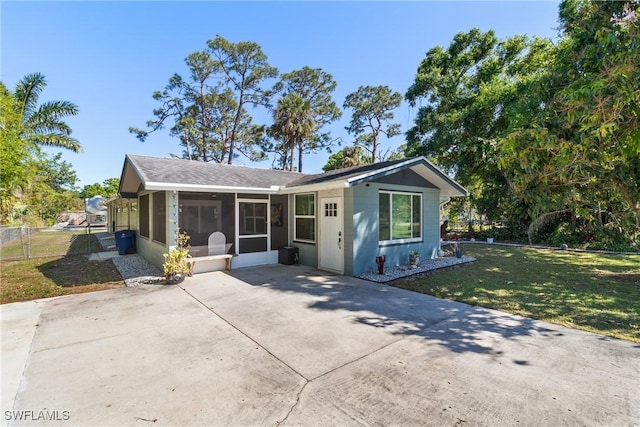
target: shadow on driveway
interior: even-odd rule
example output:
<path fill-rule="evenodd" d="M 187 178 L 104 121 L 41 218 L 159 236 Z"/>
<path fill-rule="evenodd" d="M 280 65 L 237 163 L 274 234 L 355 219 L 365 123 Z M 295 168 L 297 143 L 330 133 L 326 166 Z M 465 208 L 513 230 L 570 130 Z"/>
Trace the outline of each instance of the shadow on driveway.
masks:
<path fill-rule="evenodd" d="M 263 287 L 289 294 L 305 294 L 314 298 L 306 307 L 315 310 L 344 310 L 354 313 L 351 322 L 384 329 L 394 335 L 415 335 L 445 347 L 456 353 L 470 352 L 496 355 L 493 343 L 499 340 L 511 340 L 533 336 L 555 338 L 565 335 L 564 328 L 552 329 L 538 321 L 452 301 L 445 300 L 385 285 L 319 271 L 301 266 L 236 270 L 229 274 L 253 286 Z M 518 359 L 515 363 L 526 365 L 530 362 Z"/>

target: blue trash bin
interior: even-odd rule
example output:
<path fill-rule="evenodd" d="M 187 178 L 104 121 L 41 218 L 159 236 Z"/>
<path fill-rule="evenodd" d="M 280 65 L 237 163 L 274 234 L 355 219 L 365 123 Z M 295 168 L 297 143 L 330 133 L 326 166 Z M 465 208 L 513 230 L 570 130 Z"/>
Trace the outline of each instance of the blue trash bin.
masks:
<path fill-rule="evenodd" d="M 136 231 L 134 230 L 123 230 L 115 233 L 115 240 L 119 255 L 122 255 L 135 253 L 136 249 L 135 247 Z"/>

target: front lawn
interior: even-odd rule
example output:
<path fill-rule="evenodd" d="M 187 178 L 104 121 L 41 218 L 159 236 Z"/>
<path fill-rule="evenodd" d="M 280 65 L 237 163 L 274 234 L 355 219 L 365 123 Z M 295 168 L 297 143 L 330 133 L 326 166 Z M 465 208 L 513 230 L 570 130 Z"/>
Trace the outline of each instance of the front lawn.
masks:
<path fill-rule="evenodd" d="M 640 343 L 640 255 L 620 255 L 546 250 L 495 245 L 467 244 L 465 254 L 477 258 L 477 262 L 444 271 L 421 274 L 390 283 L 395 286 L 439 297 L 507 312 L 569 327 Z"/>
<path fill-rule="evenodd" d="M 4 245 L 1 249 L 0 266 L 1 283 L 0 304 L 8 303 L 112 288 L 124 286 L 123 278 L 111 261 L 90 261 L 86 254 L 103 250 L 95 235 L 80 231 L 42 231 L 31 234 L 31 259 L 9 259 L 23 257 L 23 246 L 19 240 Z"/>
<path fill-rule="evenodd" d="M 6 303 L 31 300 L 35 299 L 114 288 L 124 286 L 123 280 L 119 272 L 111 261 L 89 261 L 86 255 L 71 255 L 64 257 L 54 257 L 0 262 L 2 279 L 0 303 Z"/>

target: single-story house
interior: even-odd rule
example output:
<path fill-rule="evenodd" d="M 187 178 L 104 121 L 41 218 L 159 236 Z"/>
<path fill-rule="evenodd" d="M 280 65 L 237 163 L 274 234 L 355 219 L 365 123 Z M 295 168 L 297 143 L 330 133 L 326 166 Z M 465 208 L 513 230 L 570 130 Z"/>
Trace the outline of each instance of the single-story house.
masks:
<path fill-rule="evenodd" d="M 136 231 L 136 251 L 159 267 L 164 261 L 163 255 L 176 245 L 177 230 L 184 231 L 189 235 L 194 257 L 207 255 L 206 250 L 213 232 L 221 232 L 231 268 L 279 263 L 279 256 L 297 252 L 296 262 L 337 273 L 357 276 L 376 268 L 375 257 L 385 254 L 387 266 L 406 265 L 411 251 L 419 251 L 423 260 L 437 257 L 440 241 L 440 203 L 452 197 L 463 197 L 469 195 L 466 190 L 423 157 L 396 160 L 314 174 L 210 163 L 173 158 L 159 158 L 136 155 L 126 155 L 121 177 L 118 198 L 109 202 L 109 222 L 114 231 L 127 229 Z M 207 260 L 194 272 L 225 269 L 225 260 Z"/>

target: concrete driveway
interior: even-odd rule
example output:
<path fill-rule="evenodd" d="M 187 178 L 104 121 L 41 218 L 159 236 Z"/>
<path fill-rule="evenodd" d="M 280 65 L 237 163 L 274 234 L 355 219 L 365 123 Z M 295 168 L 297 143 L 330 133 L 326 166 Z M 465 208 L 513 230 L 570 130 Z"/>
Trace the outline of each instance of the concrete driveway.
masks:
<path fill-rule="evenodd" d="M 2 306 L 2 416 L 4 425 L 463 425 L 640 425 L 640 346 L 634 344 L 346 277 L 326 274 L 303 266 L 278 266 L 203 274 L 186 280 L 182 285 L 126 288 Z"/>

